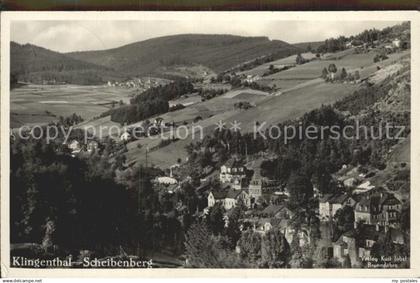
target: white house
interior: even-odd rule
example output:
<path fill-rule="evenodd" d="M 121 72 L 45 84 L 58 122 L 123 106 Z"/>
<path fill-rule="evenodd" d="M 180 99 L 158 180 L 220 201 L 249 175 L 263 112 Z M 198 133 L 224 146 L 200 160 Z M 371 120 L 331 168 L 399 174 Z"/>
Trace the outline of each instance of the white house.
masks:
<path fill-rule="evenodd" d="M 222 183 L 231 183 L 237 180 L 241 181 L 242 179 L 246 177 L 245 167 L 239 164 L 239 162 L 235 160 L 232 159 L 228 161 L 228 162 L 221 166 L 219 178 Z"/>
<path fill-rule="evenodd" d="M 337 211 L 345 206 L 349 206 L 351 207 L 355 206 L 356 202 L 354 199 L 345 194 L 337 195 L 326 194 L 320 199 L 319 204 L 319 213 L 321 221 L 326 221 L 334 217 Z"/>
<path fill-rule="evenodd" d="M 170 185 L 177 184 L 178 182 L 175 178 L 164 176 L 160 177 L 157 177 L 157 182 L 160 184 Z"/>
<path fill-rule="evenodd" d="M 319 214 L 321 221 L 325 221 L 329 219 L 330 215 L 330 203 L 329 201 L 332 196 L 331 194 L 325 194 L 319 201 Z"/>
<path fill-rule="evenodd" d="M 363 183 L 358 186 L 353 192 L 356 194 L 364 193 L 369 191 L 375 188 L 375 186 L 373 185 L 371 185 L 370 181 L 367 181 Z"/>
<path fill-rule="evenodd" d="M 121 141 L 127 141 L 131 138 L 131 134 L 129 132 L 125 131 L 122 135 L 121 133 L 120 140 Z"/>
<path fill-rule="evenodd" d="M 216 191 L 211 191 L 208 196 L 208 207 L 212 207 L 217 203 L 221 203 L 226 211 L 236 207 L 241 201 L 245 206 L 250 207 L 250 200 L 249 196 L 247 192 L 243 190 L 236 190 L 232 188 L 230 188 L 226 190 Z"/>
<path fill-rule="evenodd" d="M 75 155 L 75 154 L 79 153 L 81 151 L 81 147 L 79 142 L 76 140 L 72 140 L 68 145 L 68 147 L 71 151 L 73 158 Z"/>
<path fill-rule="evenodd" d="M 400 39 L 396 39 L 392 41 L 392 45 L 396 48 L 400 48 L 401 46 L 401 40 Z"/>
<path fill-rule="evenodd" d="M 90 153 L 97 150 L 99 145 L 97 141 L 91 141 L 87 144 L 87 148 L 86 148 L 89 153 Z"/>

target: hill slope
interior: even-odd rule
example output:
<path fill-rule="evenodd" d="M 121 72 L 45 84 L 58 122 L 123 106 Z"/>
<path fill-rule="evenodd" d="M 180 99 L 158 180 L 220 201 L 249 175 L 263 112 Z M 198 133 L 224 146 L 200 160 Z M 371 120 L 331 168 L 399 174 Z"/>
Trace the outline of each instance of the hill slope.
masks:
<path fill-rule="evenodd" d="M 286 56 L 298 52 L 298 48 L 285 42 L 277 40 L 270 40 L 266 37 L 246 37 L 227 35 L 186 34 L 161 37 L 134 43 L 113 49 L 98 51 L 92 51 L 68 53 L 67 55 L 75 59 L 113 68 L 135 75 L 155 74 L 159 72 L 159 68 L 167 66 L 182 65 L 203 65 L 217 72 L 225 70 L 245 61 L 264 55 L 275 53 L 280 53 Z"/>
<path fill-rule="evenodd" d="M 88 62 L 80 61 L 63 54 L 30 44 L 21 45 L 12 41 L 10 47 L 11 72 L 18 80 L 39 83 L 46 81 L 51 83 L 58 82 L 65 82 L 79 84 L 95 84 L 105 82 L 107 77 L 120 77 L 110 68 L 96 65 Z"/>
<path fill-rule="evenodd" d="M 293 45 L 298 48 L 299 48 L 305 51 L 308 51 L 308 46 L 310 46 L 313 52 L 315 52 L 319 46 L 323 45 L 324 43 L 324 41 L 317 41 L 313 42 L 306 42 L 294 43 Z"/>

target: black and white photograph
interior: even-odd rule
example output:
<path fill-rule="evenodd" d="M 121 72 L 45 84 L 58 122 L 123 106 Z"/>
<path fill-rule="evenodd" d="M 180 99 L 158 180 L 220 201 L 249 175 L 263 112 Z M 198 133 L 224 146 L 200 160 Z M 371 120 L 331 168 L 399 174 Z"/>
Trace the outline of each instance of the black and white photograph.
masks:
<path fill-rule="evenodd" d="M 356 19 L 336 17 L 308 17 L 284 18 L 280 12 L 257 18 L 258 13 L 227 16 L 211 13 L 195 14 L 178 12 L 174 17 L 146 15 L 116 19 L 101 16 L 53 19 L 10 16 L 6 39 L 2 31 L 2 47 L 8 51 L 8 76 L 2 76 L 2 84 L 8 84 L 7 109 L 2 105 L 2 141 L 2 175 L 8 187 L 2 186 L 2 205 L 7 203 L 7 218 L 2 212 L 2 247 L 7 228 L 8 267 L 15 270 L 146 269 L 383 269 L 408 270 L 412 268 L 411 249 L 415 248 L 411 232 L 411 118 L 412 18 L 360 16 Z"/>

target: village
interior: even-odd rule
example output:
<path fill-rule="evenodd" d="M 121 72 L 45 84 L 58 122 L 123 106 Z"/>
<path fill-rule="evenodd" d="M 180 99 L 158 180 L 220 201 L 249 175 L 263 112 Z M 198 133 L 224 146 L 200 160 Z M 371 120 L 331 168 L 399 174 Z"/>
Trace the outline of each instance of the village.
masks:
<path fill-rule="evenodd" d="M 392 245 L 403 249 L 407 244 L 408 237 L 402 230 L 402 216 L 407 207 L 407 200 L 400 194 L 395 192 L 390 181 L 380 185 L 371 183 L 382 172 L 374 167 L 365 167 L 343 164 L 341 169 L 332 176 L 339 187 L 334 193 L 322 193 L 322 188 L 318 188 L 311 184 L 313 191 L 311 198 L 315 206 L 301 209 L 310 209 L 317 219 L 315 226 L 302 223 L 297 224 L 299 211 L 290 207 L 290 193 L 287 184 L 263 176 L 261 166 L 264 161 L 271 160 L 266 156 L 253 156 L 250 161 L 248 156 L 234 155 L 218 168 L 207 166 L 203 171 L 195 190 L 205 198 L 205 205 L 198 205 L 203 208 L 193 215 L 198 219 L 205 219 L 215 207 L 223 210 L 224 227 L 228 228 L 234 208 L 242 210 L 241 218 L 234 221 L 242 234 L 252 231 L 263 237 L 272 229 L 277 229 L 282 232 L 289 245 L 294 245 L 297 241 L 299 248 L 311 247 L 314 265 L 319 267 L 322 262 L 334 261 L 337 266 L 359 268 L 369 266 L 373 262 L 375 244 L 384 240 L 385 235 L 389 235 Z M 156 190 L 161 191 L 176 203 L 176 193 L 182 191 L 185 183 L 193 183 L 192 178 L 184 168 L 188 161 L 179 160 L 153 179 L 153 185 Z M 137 140 L 141 140 L 187 123 L 166 122 L 160 117 L 155 117 L 153 120 L 131 125 L 116 138 L 116 143 L 123 146 Z M 357 83 L 361 82 L 359 71 L 336 75 L 337 67 L 330 65 L 329 69 L 322 72 L 322 78 L 331 82 L 336 81 Z M 84 145 L 73 139 L 68 145 L 73 157 L 87 151 L 87 156 L 98 150 L 98 141 L 91 141 Z M 357 53 L 370 52 L 380 42 L 374 42 L 370 45 L 352 41 L 345 46 Z M 391 44 L 382 47 L 383 55 L 377 60 L 386 60 L 386 54 L 398 52 L 404 43 L 396 38 Z M 243 74 L 239 76 L 244 84 L 252 84 L 263 77 Z M 296 67 L 296 62 L 289 65 L 277 65 L 268 67 L 271 72 L 278 72 Z M 181 216 L 185 213 L 185 206 L 177 204 L 176 208 Z M 238 243 L 235 248 L 236 254 L 241 254 L 241 248 Z M 393 165 L 403 168 L 405 163 Z M 149 147 L 146 152 L 146 163 L 148 151 L 155 149 Z M 314 229 L 319 231 L 319 235 L 314 236 Z M 316 55 L 310 60 L 318 60 Z M 237 76 L 231 73 L 226 75 Z M 196 119 L 192 123 L 200 121 Z M 298 55 L 296 61 L 300 60 Z"/>
<path fill-rule="evenodd" d="M 204 218 L 215 205 L 223 208 L 225 212 L 223 219 L 227 228 L 232 210 L 237 206 L 244 210 L 244 217 L 240 219 L 238 223 L 240 231 L 245 232 L 248 228 L 262 236 L 273 228 L 280 229 L 290 245 L 297 235 L 300 247 L 313 244 L 317 250 L 317 258 L 313 259 L 320 262 L 327 259 L 336 259 L 342 266 L 348 257 L 352 267 L 366 267 L 366 259 L 372 257 L 372 248 L 379 239 L 389 232 L 393 244 L 403 247 L 406 243 L 406 238 L 401 229 L 401 217 L 404 203 L 389 190 L 382 187 L 376 187 L 367 182 L 368 174 L 359 173 L 356 166 L 338 178 L 342 181 L 342 190 L 334 194 L 321 194 L 315 187 L 313 198 L 318 204 L 315 213 L 319 219 L 319 227 L 322 236 L 318 239 L 313 239 L 309 227 L 303 225 L 298 228 L 293 225 L 295 213 L 288 207 L 289 195 L 287 188 L 281 186 L 278 181 L 265 178 L 261 175 L 259 166 L 262 162 L 254 161 L 246 163 L 236 159 L 231 159 L 223 165 L 212 176 L 217 179 L 215 183 L 207 179 L 196 189 L 206 193 L 207 197 L 207 206 L 199 215 Z M 176 170 L 179 166 L 175 165 L 171 168 L 169 177 L 159 177 L 155 180 L 158 186 L 172 193 L 181 188 L 181 182 L 176 179 Z M 352 228 L 339 235 L 335 235 L 331 226 L 338 221 L 337 212 L 341 213 L 344 211 L 350 212 L 353 216 Z M 240 249 L 238 245 L 235 252 L 240 253 Z M 357 177 L 348 177 L 357 174 Z"/>
<path fill-rule="evenodd" d="M 76 99 L 84 99 L 81 103 L 74 103 L 68 97 L 40 99 L 50 84 L 55 85 L 57 80 L 45 81 L 41 88 L 28 85 L 16 89 L 12 120 L 28 130 L 13 127 L 12 148 L 13 172 L 11 177 L 16 187 L 15 200 L 28 199 L 26 205 L 13 207 L 16 218 L 13 234 L 16 244 L 13 252 L 19 253 L 32 243 L 40 246 L 44 257 L 50 257 L 56 254 L 71 254 L 80 262 L 85 254 L 104 258 L 153 258 L 158 267 L 252 268 L 410 268 L 410 240 L 410 30 L 408 22 L 381 30 L 368 29 L 354 36 L 332 38 L 319 42 L 282 46 L 266 38 L 245 38 L 225 36 L 180 35 L 181 46 L 198 38 L 219 57 L 219 52 L 235 52 L 234 44 L 253 46 L 253 41 L 268 45 L 266 53 L 251 53 L 246 59 L 233 57 L 231 63 L 212 69 L 205 65 L 203 59 L 197 63 L 169 57 L 161 59 L 155 70 L 145 77 L 134 70 L 130 78 L 105 80 L 100 87 L 55 86 L 55 90 L 66 91 Z M 278 127 L 327 129 L 327 135 L 314 138 L 308 136 L 283 139 L 266 135 Z M 384 122 L 403 128 L 400 140 L 371 137 Z M 54 141 L 26 138 L 35 128 L 63 127 Z M 79 237 L 86 229 L 86 242 L 75 244 L 72 239 L 54 238 L 57 230 L 77 226 Z M 346 136 L 346 128 L 360 124 L 367 127 L 366 136 L 360 139 L 353 130 Z M 68 202 L 45 184 L 53 184 L 67 197 Z M 338 138 L 332 138 L 332 127 L 337 127 Z M 25 107 L 32 107 L 36 112 L 24 113 Z M 24 132 L 26 137 L 19 139 L 16 134 Z M 397 133 L 397 127 L 391 127 L 393 135 Z M 55 207 L 55 201 L 66 208 Z M 43 209 L 45 203 L 54 208 Z M 37 218 L 33 211 L 44 215 Z M 50 196 L 45 202 L 37 200 Z M 221 42 L 213 46 L 215 38 Z"/>

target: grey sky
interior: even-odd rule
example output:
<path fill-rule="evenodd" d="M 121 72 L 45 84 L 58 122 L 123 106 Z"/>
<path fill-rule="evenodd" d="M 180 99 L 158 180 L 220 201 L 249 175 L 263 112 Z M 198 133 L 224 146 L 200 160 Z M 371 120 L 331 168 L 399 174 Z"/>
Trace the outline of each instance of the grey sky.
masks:
<path fill-rule="evenodd" d="M 338 22 L 324 21 L 273 21 L 264 20 L 256 22 L 236 21 L 225 20 L 216 22 L 208 18 L 193 23 L 186 21 L 139 21 L 39 21 L 13 21 L 11 27 L 11 40 L 21 43 L 30 43 L 60 52 L 106 49 L 117 47 L 134 42 L 160 36 L 186 33 L 229 34 L 248 36 L 267 36 L 271 39 L 277 39 L 292 43 L 323 40 L 341 35 L 347 36 L 358 33 L 366 29 L 375 28 L 379 29 L 399 23 L 388 21 L 342 21 Z"/>

